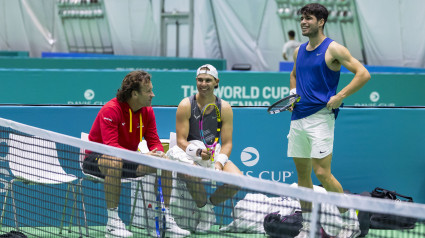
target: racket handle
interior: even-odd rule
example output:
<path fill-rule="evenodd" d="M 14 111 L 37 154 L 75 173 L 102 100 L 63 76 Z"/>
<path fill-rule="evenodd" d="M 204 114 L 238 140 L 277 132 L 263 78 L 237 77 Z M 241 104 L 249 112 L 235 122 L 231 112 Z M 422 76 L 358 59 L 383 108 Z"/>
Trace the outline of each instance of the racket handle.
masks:
<path fill-rule="evenodd" d="M 214 164 L 215 159 L 214 161 L 215 153 L 215 148 L 214 150 L 210 150 L 212 151 L 211 156 L 211 160 L 213 163 Z"/>
<path fill-rule="evenodd" d="M 216 183 L 216 181 L 215 180 L 211 180 L 211 187 L 212 189 L 216 189 L 217 188 Z M 212 168 L 211 169 L 215 170 L 215 163 L 212 163 Z"/>

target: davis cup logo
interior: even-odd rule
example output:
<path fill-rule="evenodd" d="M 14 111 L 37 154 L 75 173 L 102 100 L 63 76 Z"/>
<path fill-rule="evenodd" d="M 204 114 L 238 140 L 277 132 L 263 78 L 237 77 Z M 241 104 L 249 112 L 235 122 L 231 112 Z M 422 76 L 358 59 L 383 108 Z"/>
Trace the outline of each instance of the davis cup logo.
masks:
<path fill-rule="evenodd" d="M 90 100 L 94 99 L 95 95 L 95 93 L 92 89 L 88 89 L 84 92 L 84 96 L 86 100 Z"/>
<path fill-rule="evenodd" d="M 259 160 L 259 153 L 256 148 L 250 147 L 248 147 L 244 149 L 241 154 L 241 162 L 246 166 L 251 167 L 257 164 Z"/>
<path fill-rule="evenodd" d="M 380 94 L 377 92 L 375 91 L 371 93 L 370 96 L 370 100 L 373 102 L 377 102 L 380 98 Z"/>

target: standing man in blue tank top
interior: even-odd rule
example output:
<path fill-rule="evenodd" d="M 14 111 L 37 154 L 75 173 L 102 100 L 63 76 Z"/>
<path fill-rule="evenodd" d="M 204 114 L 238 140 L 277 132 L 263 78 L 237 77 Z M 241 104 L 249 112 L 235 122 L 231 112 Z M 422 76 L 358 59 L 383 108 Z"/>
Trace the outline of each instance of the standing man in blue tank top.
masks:
<path fill-rule="evenodd" d="M 345 47 L 326 37 L 323 32 L 328 15 L 327 9 L 322 5 L 315 3 L 304 5 L 299 11 L 302 35 L 308 37 L 309 41 L 303 44 L 294 51 L 294 67 L 290 75 L 290 92 L 300 94 L 301 100 L 293 107 L 290 129 L 288 136 L 288 157 L 293 157 L 298 177 L 298 185 L 302 187 L 313 188 L 311 173 L 313 171 L 326 190 L 343 194 L 343 189 L 341 185 L 331 172 L 331 166 L 333 146 L 335 116 L 344 99 L 357 91 L 369 81 L 371 75 L 360 62 L 351 56 L 350 52 Z M 341 215 L 330 222 L 340 224 L 330 235 L 341 237 L 356 237 L 360 231 L 357 219 L 345 209 L 339 208 Z M 298 237 L 309 237 L 309 222 L 311 218 L 311 210 L 312 206 L 310 202 L 301 201 L 302 213 L 304 219 L 303 226 Z M 338 93 L 336 93 L 340 75 L 340 69 L 342 65 L 354 74 L 352 81 Z"/>

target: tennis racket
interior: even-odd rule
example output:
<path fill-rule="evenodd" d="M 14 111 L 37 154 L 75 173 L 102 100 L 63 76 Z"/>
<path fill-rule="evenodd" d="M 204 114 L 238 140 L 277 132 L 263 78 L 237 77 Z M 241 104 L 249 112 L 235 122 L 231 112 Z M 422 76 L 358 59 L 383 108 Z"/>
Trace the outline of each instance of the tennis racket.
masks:
<path fill-rule="evenodd" d="M 158 194 L 157 195 L 157 204 L 156 211 L 157 209 L 155 220 L 157 238 L 165 238 L 166 227 L 165 206 L 162 189 L 161 178 L 161 171 L 159 168 L 157 171 L 157 184 L 158 182 L 157 190 Z"/>
<path fill-rule="evenodd" d="M 281 99 L 269 106 L 267 110 L 269 114 L 276 114 L 289 109 L 289 108 L 294 106 L 296 103 L 300 101 L 300 96 L 297 94 L 293 94 Z"/>
<path fill-rule="evenodd" d="M 202 114 L 201 119 L 199 123 L 199 126 L 201 138 L 208 151 L 212 152 L 211 153 L 211 168 L 215 170 L 215 154 L 216 146 L 218 142 L 220 137 L 222 124 L 220 110 L 216 104 L 212 103 L 213 104 L 207 104 L 202 110 Z M 211 186 L 214 190 L 216 187 L 216 182 L 212 180 Z"/>
<path fill-rule="evenodd" d="M 206 105 L 202 110 L 202 114 L 201 119 L 199 122 L 199 126 L 201 138 L 207 149 L 207 151 L 211 151 L 211 156 L 212 166 L 214 169 L 214 162 L 215 152 L 216 146 L 219 140 L 221 131 L 222 123 L 221 118 L 220 111 L 217 105 L 213 103 Z"/>

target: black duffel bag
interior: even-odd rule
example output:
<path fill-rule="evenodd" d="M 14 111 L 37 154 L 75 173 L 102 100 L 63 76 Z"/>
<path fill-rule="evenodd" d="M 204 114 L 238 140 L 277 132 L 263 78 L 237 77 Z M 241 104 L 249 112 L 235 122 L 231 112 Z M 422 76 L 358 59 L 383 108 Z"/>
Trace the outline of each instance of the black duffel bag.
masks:
<path fill-rule="evenodd" d="M 264 220 L 263 224 L 266 234 L 273 238 L 291 238 L 296 237 L 299 233 L 302 226 L 303 218 L 301 212 L 296 212 L 292 214 L 284 216 L 277 212 L 267 214 Z"/>
<path fill-rule="evenodd" d="M 16 231 L 11 231 L 11 232 L 4 234 L 0 235 L 0 238 L 26 238 L 28 237 L 24 234 L 20 232 Z"/>
<path fill-rule="evenodd" d="M 374 213 L 370 212 L 370 228 L 375 229 L 410 229 L 414 228 L 417 220 L 416 218 L 406 217 L 389 214 Z M 399 194 L 394 191 L 384 189 L 377 187 L 372 191 L 371 196 L 377 198 L 388 199 L 396 201 L 405 202 L 413 202 L 412 197 L 407 196 Z"/>

